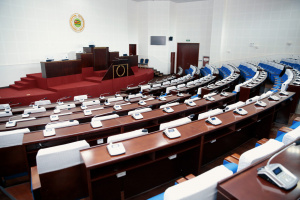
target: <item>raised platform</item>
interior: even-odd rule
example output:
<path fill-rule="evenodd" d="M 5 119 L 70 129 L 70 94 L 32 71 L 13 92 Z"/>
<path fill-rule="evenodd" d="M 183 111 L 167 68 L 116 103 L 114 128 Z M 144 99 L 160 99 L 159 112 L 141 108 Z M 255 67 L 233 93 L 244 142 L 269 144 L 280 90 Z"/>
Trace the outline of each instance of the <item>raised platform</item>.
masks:
<path fill-rule="evenodd" d="M 43 78 L 41 73 L 29 74 L 25 77 L 22 77 L 20 81 L 15 81 L 15 83 L 8 88 L 0 89 L 0 104 L 7 103 L 14 104 L 21 103 L 21 105 L 29 105 L 31 102 L 46 98 L 54 102 L 58 99 L 65 96 L 73 96 L 87 94 L 92 97 L 98 97 L 100 94 L 109 92 L 114 93 L 120 91 L 120 89 L 125 87 L 130 84 L 137 85 L 143 81 L 147 82 L 153 79 L 154 74 L 152 69 L 141 69 L 137 67 L 131 67 L 135 75 L 131 76 L 125 77 L 102 81 L 102 79 L 106 72 L 106 70 L 93 72 L 91 69 L 85 69 L 82 74 L 71 75 L 59 77 L 47 78 Z"/>

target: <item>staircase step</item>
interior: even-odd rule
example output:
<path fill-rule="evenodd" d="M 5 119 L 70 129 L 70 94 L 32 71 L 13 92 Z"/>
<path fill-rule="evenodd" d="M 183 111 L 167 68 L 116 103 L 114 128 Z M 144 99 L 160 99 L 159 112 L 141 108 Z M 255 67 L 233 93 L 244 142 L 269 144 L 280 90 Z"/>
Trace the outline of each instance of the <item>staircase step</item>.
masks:
<path fill-rule="evenodd" d="M 29 85 L 27 82 L 21 81 L 15 81 L 15 83 L 14 81 L 15 85 L 24 86 L 25 87 Z"/>
<path fill-rule="evenodd" d="M 22 90 L 26 88 L 26 87 L 14 84 L 10 84 L 12 85 L 9 85 L 9 87 L 17 90 Z"/>
<path fill-rule="evenodd" d="M 37 81 L 33 78 L 27 77 L 23 77 L 22 76 L 21 81 L 31 82 L 32 81 Z"/>
<path fill-rule="evenodd" d="M 105 73 L 106 75 L 107 70 L 103 70 L 99 71 L 94 71 L 94 76 L 97 77 L 104 77 Z"/>
<path fill-rule="evenodd" d="M 92 76 L 93 77 L 88 77 L 84 79 L 87 81 L 99 83 L 101 83 L 103 78 L 104 77 L 100 77 Z"/>

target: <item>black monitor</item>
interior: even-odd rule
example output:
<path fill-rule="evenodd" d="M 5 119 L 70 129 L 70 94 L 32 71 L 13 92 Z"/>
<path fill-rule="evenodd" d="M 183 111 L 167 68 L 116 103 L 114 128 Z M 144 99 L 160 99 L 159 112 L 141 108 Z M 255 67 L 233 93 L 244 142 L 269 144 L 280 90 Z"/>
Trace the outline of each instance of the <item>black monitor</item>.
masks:
<path fill-rule="evenodd" d="M 166 45 L 166 36 L 151 36 L 150 40 L 151 38 L 151 43 L 149 44 L 154 45 Z"/>

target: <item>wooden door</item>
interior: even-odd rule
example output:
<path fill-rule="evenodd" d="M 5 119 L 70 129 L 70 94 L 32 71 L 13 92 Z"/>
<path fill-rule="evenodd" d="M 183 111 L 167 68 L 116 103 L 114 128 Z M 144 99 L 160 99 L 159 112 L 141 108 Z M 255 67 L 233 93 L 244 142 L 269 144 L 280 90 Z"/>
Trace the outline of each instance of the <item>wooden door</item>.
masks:
<path fill-rule="evenodd" d="M 170 74 L 174 74 L 175 60 L 175 52 L 171 52 L 171 56 L 170 61 L 171 65 L 170 66 Z"/>
<path fill-rule="evenodd" d="M 136 55 L 136 44 L 129 44 L 129 55 Z"/>
<path fill-rule="evenodd" d="M 189 69 L 190 65 L 198 66 L 199 54 L 199 50 L 200 44 L 198 43 L 178 43 L 177 46 L 177 60 L 176 71 L 177 73 L 178 69 L 179 66 L 183 68 L 183 72 L 185 69 Z"/>

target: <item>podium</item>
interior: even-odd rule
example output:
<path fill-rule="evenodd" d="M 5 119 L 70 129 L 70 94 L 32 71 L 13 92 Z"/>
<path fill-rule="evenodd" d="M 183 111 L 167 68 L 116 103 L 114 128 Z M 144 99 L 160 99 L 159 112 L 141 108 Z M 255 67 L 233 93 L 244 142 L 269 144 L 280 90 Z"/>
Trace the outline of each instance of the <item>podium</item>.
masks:
<path fill-rule="evenodd" d="M 104 77 L 103 76 L 103 80 L 107 80 L 112 79 L 124 77 L 134 75 L 134 73 L 131 68 L 130 66 L 129 68 L 128 60 L 126 59 L 115 59 L 117 60 L 113 60 L 112 63 L 106 73 Z"/>

